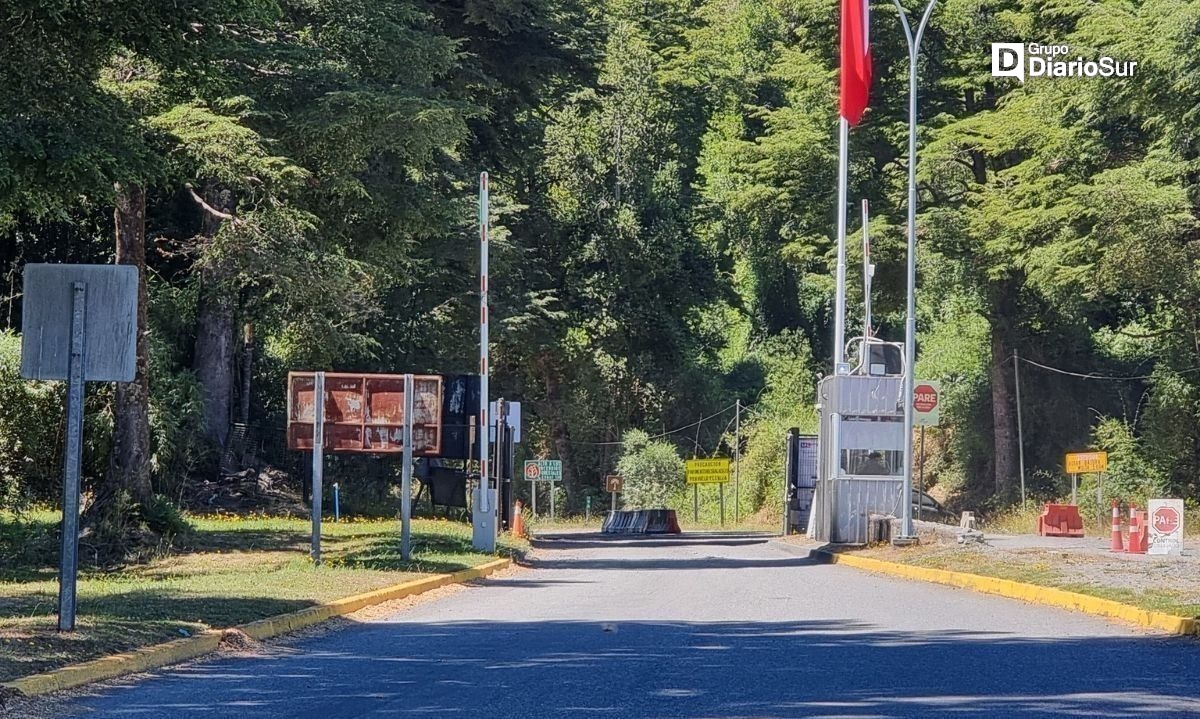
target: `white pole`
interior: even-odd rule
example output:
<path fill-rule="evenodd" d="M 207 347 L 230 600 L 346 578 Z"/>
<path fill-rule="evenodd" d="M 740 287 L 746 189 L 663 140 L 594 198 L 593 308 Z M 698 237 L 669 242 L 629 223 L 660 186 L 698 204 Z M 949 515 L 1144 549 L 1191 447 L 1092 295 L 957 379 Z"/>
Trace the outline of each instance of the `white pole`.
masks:
<path fill-rule="evenodd" d="M 903 448 L 904 470 L 901 540 L 911 540 L 914 536 L 912 517 L 913 459 L 912 442 L 914 421 L 915 331 L 916 239 L 916 217 L 917 201 L 916 176 L 917 88 L 918 58 L 921 39 L 937 0 L 929 0 L 914 39 L 903 7 L 898 0 L 893 0 L 898 10 L 901 22 L 908 43 L 910 66 L 909 93 L 908 233 L 904 392 L 904 439 Z"/>
<path fill-rule="evenodd" d="M 412 482 L 413 440 L 414 383 L 412 374 L 404 374 L 404 411 L 401 510 L 402 538 L 402 559 L 407 562 L 411 560 L 411 524 L 412 502 L 411 490 Z"/>
<path fill-rule="evenodd" d="M 839 117 L 839 147 L 837 201 L 837 255 L 835 301 L 834 346 L 833 358 L 834 374 L 840 374 L 844 359 L 845 325 L 845 286 L 846 264 L 846 222 L 848 170 L 848 121 L 843 117 Z"/>
<path fill-rule="evenodd" d="M 490 439 L 490 423 L 488 417 L 489 379 L 489 309 L 488 304 L 489 284 L 488 267 L 489 247 L 489 196 L 488 173 L 480 173 L 479 187 L 480 269 L 480 354 L 479 443 L 480 480 L 476 502 L 473 506 L 473 546 L 477 551 L 494 552 L 496 531 L 489 471 Z"/>

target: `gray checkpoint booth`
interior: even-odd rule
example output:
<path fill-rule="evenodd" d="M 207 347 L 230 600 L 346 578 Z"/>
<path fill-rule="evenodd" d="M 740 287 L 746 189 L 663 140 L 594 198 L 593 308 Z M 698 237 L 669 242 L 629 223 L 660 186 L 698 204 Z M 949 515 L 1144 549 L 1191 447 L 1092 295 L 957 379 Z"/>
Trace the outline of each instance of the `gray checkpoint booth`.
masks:
<path fill-rule="evenodd" d="M 810 538 L 833 543 L 864 544 L 868 542 L 869 518 L 872 514 L 900 516 L 903 491 L 903 464 L 904 430 L 903 377 L 894 375 L 842 374 L 824 378 L 819 382 L 817 407 L 819 418 L 817 476 L 811 510 L 808 516 L 807 534 Z"/>

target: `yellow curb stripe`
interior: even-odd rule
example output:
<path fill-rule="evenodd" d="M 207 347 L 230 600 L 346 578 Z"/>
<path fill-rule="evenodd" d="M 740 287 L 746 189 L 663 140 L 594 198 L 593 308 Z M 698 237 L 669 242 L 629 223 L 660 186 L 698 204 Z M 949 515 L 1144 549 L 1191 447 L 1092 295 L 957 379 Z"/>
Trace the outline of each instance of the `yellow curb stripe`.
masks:
<path fill-rule="evenodd" d="M 146 671 L 192 659 L 216 651 L 224 631 L 213 629 L 196 635 L 63 667 L 49 672 L 24 677 L 2 685 L 29 697 L 68 689 L 133 673 Z M 441 587 L 485 577 L 511 565 L 511 559 L 499 559 L 461 571 L 414 580 L 318 605 L 298 611 L 235 626 L 253 639 L 260 640 L 287 633 L 384 602 L 416 595 Z"/>
<path fill-rule="evenodd" d="M 1152 611 L 1115 601 L 1061 589 L 960 572 L 916 566 L 851 555 L 818 550 L 813 553 L 824 561 L 908 579 L 926 581 L 1051 606 L 1122 620 L 1144 627 L 1179 635 L 1194 635 L 1200 633 L 1200 628 L 1196 619 Z"/>

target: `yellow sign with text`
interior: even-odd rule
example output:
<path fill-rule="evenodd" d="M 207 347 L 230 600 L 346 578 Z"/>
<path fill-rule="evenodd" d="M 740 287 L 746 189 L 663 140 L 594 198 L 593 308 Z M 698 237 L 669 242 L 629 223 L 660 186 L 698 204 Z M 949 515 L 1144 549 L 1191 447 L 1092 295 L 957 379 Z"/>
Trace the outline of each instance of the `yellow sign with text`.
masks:
<path fill-rule="evenodd" d="M 731 464 L 729 458 L 718 458 L 716 459 L 695 459 L 686 461 L 686 479 L 688 484 L 715 483 L 725 483 L 730 481 L 730 472 Z"/>
<path fill-rule="evenodd" d="M 1067 474 L 1102 473 L 1107 471 L 1108 463 L 1107 452 L 1101 451 L 1090 452 L 1068 453 L 1065 457 L 1065 469 Z"/>

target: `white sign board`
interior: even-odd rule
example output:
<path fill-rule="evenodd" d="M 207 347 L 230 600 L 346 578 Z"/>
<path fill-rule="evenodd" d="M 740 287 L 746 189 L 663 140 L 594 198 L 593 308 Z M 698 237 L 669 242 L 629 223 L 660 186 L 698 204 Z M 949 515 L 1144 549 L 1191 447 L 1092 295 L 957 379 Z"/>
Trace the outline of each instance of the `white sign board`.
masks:
<path fill-rule="evenodd" d="M 1182 499 L 1149 499 L 1148 504 L 1147 519 L 1149 526 L 1149 540 L 1148 555 L 1178 555 L 1182 553 L 1183 543 L 1184 503 Z"/>

